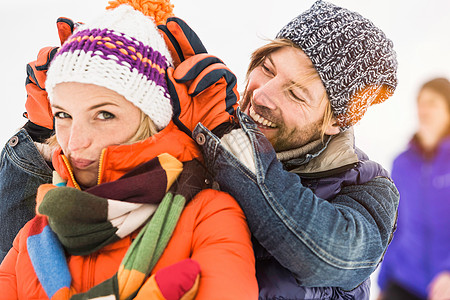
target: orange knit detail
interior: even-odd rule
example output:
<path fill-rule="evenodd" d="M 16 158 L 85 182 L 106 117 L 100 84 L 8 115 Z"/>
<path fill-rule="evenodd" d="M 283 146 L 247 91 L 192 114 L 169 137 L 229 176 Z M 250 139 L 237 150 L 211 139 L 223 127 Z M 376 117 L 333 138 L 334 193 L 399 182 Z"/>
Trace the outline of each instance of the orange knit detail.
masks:
<path fill-rule="evenodd" d="M 156 24 L 156 25 L 165 24 L 167 18 L 174 16 L 173 11 L 173 6 L 169 0 L 111 0 L 106 8 L 107 9 L 113 9 L 117 7 L 122 4 L 127 4 L 131 6 L 135 9 L 141 11 L 145 15 L 153 18 Z"/>

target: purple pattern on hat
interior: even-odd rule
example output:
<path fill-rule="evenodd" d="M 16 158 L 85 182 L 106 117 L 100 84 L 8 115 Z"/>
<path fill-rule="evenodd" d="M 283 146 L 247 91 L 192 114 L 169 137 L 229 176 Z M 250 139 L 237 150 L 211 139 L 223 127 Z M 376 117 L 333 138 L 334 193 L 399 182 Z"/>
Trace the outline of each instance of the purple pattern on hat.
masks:
<path fill-rule="evenodd" d="M 115 60 L 118 64 L 129 67 L 130 71 L 135 69 L 141 74 L 147 77 L 147 80 L 153 81 L 158 85 L 163 87 L 167 95 L 168 93 L 167 84 L 165 78 L 165 72 L 169 65 L 167 58 L 159 52 L 137 40 L 136 39 L 108 29 L 86 29 L 76 33 L 65 43 L 57 54 L 60 55 L 66 52 L 73 52 L 80 50 L 92 56 L 98 56 L 105 60 Z"/>

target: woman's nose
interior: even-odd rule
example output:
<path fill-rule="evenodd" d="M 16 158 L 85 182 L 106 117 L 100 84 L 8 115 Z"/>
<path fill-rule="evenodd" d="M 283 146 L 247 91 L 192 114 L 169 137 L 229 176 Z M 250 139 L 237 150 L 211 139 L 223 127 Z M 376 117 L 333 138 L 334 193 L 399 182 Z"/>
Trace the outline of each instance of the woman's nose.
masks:
<path fill-rule="evenodd" d="M 84 149 L 90 146 L 91 142 L 91 135 L 88 127 L 82 124 L 77 123 L 73 122 L 71 130 L 70 135 L 68 146 L 69 150 L 72 152 L 78 151 L 82 149 Z"/>

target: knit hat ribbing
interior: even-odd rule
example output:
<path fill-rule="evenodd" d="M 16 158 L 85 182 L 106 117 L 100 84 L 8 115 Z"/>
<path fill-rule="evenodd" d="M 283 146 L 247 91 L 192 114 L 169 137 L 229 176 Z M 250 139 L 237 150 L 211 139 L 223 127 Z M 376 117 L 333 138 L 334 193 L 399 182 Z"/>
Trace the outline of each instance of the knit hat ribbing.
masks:
<path fill-rule="evenodd" d="M 387 38 L 384 33 L 371 22 L 359 14 L 323 1 L 317 1 L 311 8 L 298 16 L 281 29 L 276 38 L 290 40 L 299 46 L 311 60 L 319 75 L 326 89 L 333 113 L 340 127 L 344 130 L 358 122 L 363 116 L 370 105 L 380 103 L 384 101 L 393 94 L 397 84 L 396 70 L 398 65 L 392 41 Z"/>
<path fill-rule="evenodd" d="M 108 10 L 99 18 L 95 21 L 81 26 L 63 45 L 52 62 L 47 75 L 46 88 L 51 102 L 53 95 L 53 89 L 57 83 L 69 82 L 89 83 L 105 87 L 119 93 L 149 116 L 160 131 L 170 122 L 172 115 L 172 107 L 165 77 L 166 70 L 172 63 L 171 57 L 163 38 L 158 31 L 152 19 L 128 5 L 123 4 L 114 9 Z"/>

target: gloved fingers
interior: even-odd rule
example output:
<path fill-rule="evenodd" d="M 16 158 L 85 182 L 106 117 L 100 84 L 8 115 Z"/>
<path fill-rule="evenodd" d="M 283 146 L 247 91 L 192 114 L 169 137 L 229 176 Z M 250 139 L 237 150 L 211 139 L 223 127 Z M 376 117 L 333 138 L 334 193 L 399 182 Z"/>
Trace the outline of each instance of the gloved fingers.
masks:
<path fill-rule="evenodd" d="M 46 72 L 48 68 L 51 61 L 56 53 L 58 49 L 57 47 L 45 47 L 40 50 L 36 61 L 27 64 L 26 71 L 27 72 L 26 85 L 30 83 L 36 84 L 40 89 L 44 90 L 45 88 Z"/>
<path fill-rule="evenodd" d="M 183 107 L 185 109 L 186 104 L 188 104 L 191 100 L 187 92 L 187 86 L 183 84 L 178 84 L 173 77 L 174 69 L 169 67 L 166 72 L 166 75 L 169 93 L 170 93 L 172 102 L 173 114 L 172 119 L 175 125 L 189 136 L 191 136 L 191 132 L 186 126 L 179 118 Z"/>
<path fill-rule="evenodd" d="M 207 53 L 207 51 L 197 34 L 181 19 L 176 17 L 172 17 L 167 19 L 166 25 L 159 25 L 158 27 L 163 36 L 171 54 L 174 61 L 174 66 L 176 67 L 182 62 L 189 58 L 197 54 L 203 53 Z"/>
<path fill-rule="evenodd" d="M 61 46 L 80 24 L 75 22 L 71 19 L 69 18 L 61 17 L 57 19 L 57 27 L 60 40 L 61 44 Z"/>
<path fill-rule="evenodd" d="M 216 63 L 223 63 L 218 57 L 205 53 L 203 54 L 199 54 L 191 57 L 182 62 L 179 66 L 175 68 L 173 75 L 174 79 L 179 83 L 184 83 L 195 79 L 209 66 Z"/>
<path fill-rule="evenodd" d="M 223 101 L 219 103 L 226 112 L 231 115 L 234 115 L 239 99 L 239 94 L 237 90 L 237 80 L 235 75 L 222 63 L 215 63 L 205 68 L 193 81 L 189 86 L 188 93 L 193 97 L 199 98 L 198 95 L 212 89 L 210 88 L 215 85 L 217 86 L 222 85 L 222 87 L 213 89 L 216 91 L 221 91 Z M 204 96 L 201 98 L 207 101 L 210 97 L 215 98 L 214 94 L 209 97 Z"/>
<path fill-rule="evenodd" d="M 56 54 L 59 48 L 57 47 L 44 47 L 39 52 L 36 60 L 27 64 L 26 69 L 27 74 L 25 86 L 27 93 L 27 99 L 25 105 L 26 111 L 25 115 L 31 123 L 47 129 L 53 130 L 53 117 L 48 99 L 48 95 L 45 89 L 46 73 L 50 65 L 50 63 Z M 80 24 L 73 22 L 71 19 L 62 17 L 57 19 L 56 23 L 61 44 L 67 39 Z M 49 134 L 46 130 L 45 135 Z"/>
<path fill-rule="evenodd" d="M 225 92 L 225 101 L 228 113 L 232 115 L 234 112 L 235 105 L 239 99 L 239 94 L 237 90 L 237 81 L 236 77 L 220 59 L 214 56 L 207 54 L 199 54 L 188 59 L 182 63 L 171 73 L 172 78 L 175 79 L 176 83 L 187 83 L 192 80 L 187 91 L 189 95 L 194 97 L 216 84 L 219 80 L 223 79 L 226 86 L 224 86 Z"/>
<path fill-rule="evenodd" d="M 34 64 L 35 64 L 37 72 L 38 71 L 47 71 L 51 61 L 57 52 L 59 48 L 57 47 L 45 47 L 40 50 L 38 54 L 37 59 Z"/>
<path fill-rule="evenodd" d="M 188 93 L 194 97 L 211 86 L 217 83 L 220 79 L 224 79 L 228 87 L 226 92 L 233 92 L 233 90 L 237 85 L 237 80 L 235 75 L 222 63 L 215 63 L 207 67 L 194 79 L 189 88 Z"/>
<path fill-rule="evenodd" d="M 47 99 L 47 93 L 44 89 L 40 89 L 37 85 L 31 84 L 26 85 L 27 100 L 25 104 L 25 108 L 27 112 L 24 114 L 27 119 L 33 123 L 42 127 L 52 130 L 53 128 L 53 117 L 49 101 Z"/>

